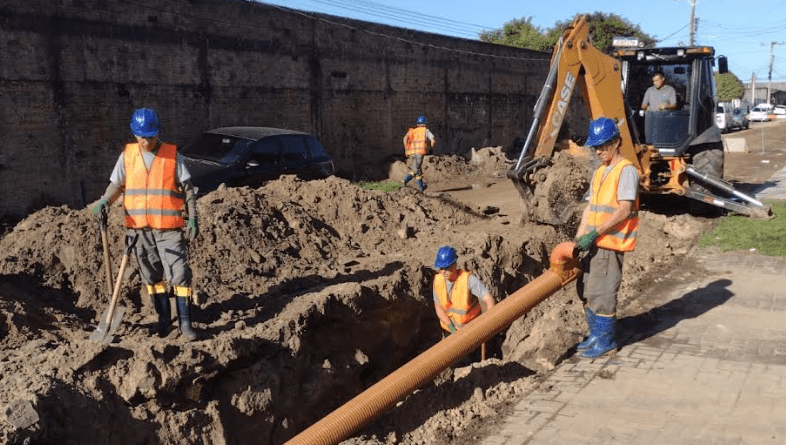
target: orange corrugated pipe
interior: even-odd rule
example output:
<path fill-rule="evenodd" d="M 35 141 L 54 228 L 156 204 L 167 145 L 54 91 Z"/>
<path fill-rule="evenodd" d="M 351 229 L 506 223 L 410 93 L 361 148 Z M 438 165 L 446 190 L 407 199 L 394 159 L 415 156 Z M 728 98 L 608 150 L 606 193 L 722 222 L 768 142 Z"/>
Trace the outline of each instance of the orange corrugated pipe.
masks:
<path fill-rule="evenodd" d="M 540 276 L 515 292 L 467 325 L 438 343 L 290 440 L 284 445 L 334 445 L 340 442 L 425 383 L 431 380 L 457 360 L 469 353 L 533 308 L 537 304 L 578 277 L 581 273 L 578 260 L 574 256 L 574 243 L 564 242 L 555 247 L 550 258 L 550 269 Z"/>

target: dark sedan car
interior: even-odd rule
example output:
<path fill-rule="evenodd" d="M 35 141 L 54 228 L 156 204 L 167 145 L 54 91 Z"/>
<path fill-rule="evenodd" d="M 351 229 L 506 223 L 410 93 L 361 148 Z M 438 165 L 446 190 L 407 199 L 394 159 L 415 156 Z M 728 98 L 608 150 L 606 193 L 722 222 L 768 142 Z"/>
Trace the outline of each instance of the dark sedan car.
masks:
<path fill-rule="evenodd" d="M 260 127 L 223 127 L 204 132 L 200 139 L 183 147 L 180 152 L 192 177 L 192 182 L 201 195 L 216 189 L 220 184 L 224 183 L 229 186 L 247 186 L 257 187 L 269 180 L 278 178 L 281 174 L 294 174 L 304 179 L 324 178 L 334 174 L 335 170 L 332 160 L 321 143 L 315 136 L 301 132 L 283 129 Z"/>

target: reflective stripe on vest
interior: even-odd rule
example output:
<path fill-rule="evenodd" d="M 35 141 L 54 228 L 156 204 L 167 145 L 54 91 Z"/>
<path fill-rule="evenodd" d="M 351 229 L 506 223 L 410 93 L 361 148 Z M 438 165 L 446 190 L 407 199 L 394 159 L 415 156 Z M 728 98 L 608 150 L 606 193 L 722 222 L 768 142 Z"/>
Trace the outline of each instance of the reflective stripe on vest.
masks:
<path fill-rule="evenodd" d="M 177 147 L 170 144 L 161 144 L 148 171 L 145 166 L 139 144 L 135 143 L 126 144 L 124 152 L 124 165 L 126 176 L 124 196 L 124 205 L 126 226 L 130 228 L 182 229 L 183 225 L 182 209 L 184 201 L 184 194 L 178 190 L 176 178 L 177 169 L 176 165 Z"/>
<path fill-rule="evenodd" d="M 471 272 L 460 270 L 458 276 L 451 289 L 450 299 L 448 298 L 447 289 L 444 277 L 439 273 L 435 276 L 433 288 L 440 304 L 456 327 L 459 328 L 468 323 L 481 314 L 481 307 L 477 298 L 470 293 L 468 282 Z M 444 323 L 440 322 L 443 329 L 450 331 Z"/>
<path fill-rule="evenodd" d="M 592 184 L 592 198 L 590 202 L 590 210 L 587 228 L 588 232 L 594 230 L 608 220 L 618 207 L 617 192 L 622 171 L 627 165 L 633 165 L 629 160 L 622 160 L 611 169 L 604 180 L 603 173 L 605 166 L 601 166 L 595 173 Z M 607 233 L 600 236 L 597 241 L 597 246 L 604 249 L 621 252 L 633 251 L 635 247 L 637 238 L 639 201 L 637 197 L 629 217 L 616 225 Z"/>
<path fill-rule="evenodd" d="M 410 156 L 413 154 L 425 155 L 427 146 L 427 128 L 423 126 L 408 129 L 407 138 L 407 142 L 405 148 L 405 152 L 406 156 Z"/>

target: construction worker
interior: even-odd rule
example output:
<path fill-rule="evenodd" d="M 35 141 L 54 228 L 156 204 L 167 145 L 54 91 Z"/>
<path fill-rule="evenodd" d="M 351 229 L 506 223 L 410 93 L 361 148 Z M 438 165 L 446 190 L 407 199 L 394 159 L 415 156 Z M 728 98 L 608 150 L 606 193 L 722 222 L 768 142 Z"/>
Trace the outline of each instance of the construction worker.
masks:
<path fill-rule="evenodd" d="M 622 142 L 618 128 L 613 120 L 602 117 L 590 122 L 586 146 L 594 147 L 602 163 L 594 174 L 591 185 L 589 203 L 584 210 L 575 241 L 576 250 L 589 252 L 582 260 L 583 277 L 577 284 L 579 296 L 585 303 L 585 311 L 589 328 L 589 336 L 577 345 L 577 350 L 582 352 L 581 357 L 594 358 L 617 351 L 616 328 L 617 295 L 621 283 L 624 254 L 635 249 L 638 225 L 638 170 L 619 152 Z"/>
<path fill-rule="evenodd" d="M 441 326 L 444 330 L 452 334 L 475 318 L 495 305 L 495 301 L 488 289 L 475 273 L 458 269 L 457 264 L 458 257 L 454 248 L 449 246 L 443 246 L 438 249 L 434 265 L 438 270 L 433 283 L 433 295 L 435 311 Z"/>
<path fill-rule="evenodd" d="M 666 81 L 664 73 L 659 71 L 654 73 L 652 79 L 653 85 L 647 89 L 641 106 L 641 110 L 648 111 L 658 111 L 673 110 L 677 109 L 677 101 L 675 89 L 664 82 Z"/>
<path fill-rule="evenodd" d="M 426 127 L 426 117 L 422 115 L 418 117 L 416 122 L 417 126 L 413 128 L 409 128 L 403 139 L 406 154 L 410 168 L 410 171 L 402 181 L 404 187 L 414 176 L 418 190 L 422 192 L 428 187 L 423 184 L 422 175 L 422 166 L 423 158 L 435 145 L 436 140 L 433 134 Z"/>
<path fill-rule="evenodd" d="M 174 292 L 181 336 L 189 342 L 197 337 L 190 323 L 191 271 L 188 265 L 187 250 L 183 235 L 184 222 L 181 210 L 186 203 L 188 215 L 186 234 L 191 242 L 197 237 L 198 229 L 195 192 L 190 180 L 190 175 L 174 145 L 162 142 L 157 138 L 160 128 L 160 121 L 155 111 L 146 107 L 134 111 L 130 124 L 131 131 L 136 139 L 136 143 L 127 143 L 110 176 L 110 183 L 102 197 L 93 208 L 94 213 L 108 212 L 112 202 L 124 193 L 123 204 L 126 226 L 130 235 L 140 235 L 134 251 L 141 275 L 158 316 L 157 332 L 162 338 L 168 334 L 171 323 L 171 313 L 169 295 L 164 279 L 168 282 Z"/>

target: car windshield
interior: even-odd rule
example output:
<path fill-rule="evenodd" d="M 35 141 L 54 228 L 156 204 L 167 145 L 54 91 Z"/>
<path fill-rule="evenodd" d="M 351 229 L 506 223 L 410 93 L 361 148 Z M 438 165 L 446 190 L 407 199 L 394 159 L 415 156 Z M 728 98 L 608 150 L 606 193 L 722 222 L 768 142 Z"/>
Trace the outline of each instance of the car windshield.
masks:
<path fill-rule="evenodd" d="M 723 107 L 721 106 L 717 106 L 716 109 L 716 113 L 723 113 L 725 112 Z"/>
<path fill-rule="evenodd" d="M 756 107 L 754 108 L 753 108 L 752 112 L 763 112 L 764 110 L 760 108 Z"/>
<path fill-rule="evenodd" d="M 236 161 L 244 150 L 249 141 L 245 139 L 210 133 L 205 133 L 201 138 L 194 143 L 187 146 L 180 150 L 182 155 L 192 158 L 230 164 Z"/>

